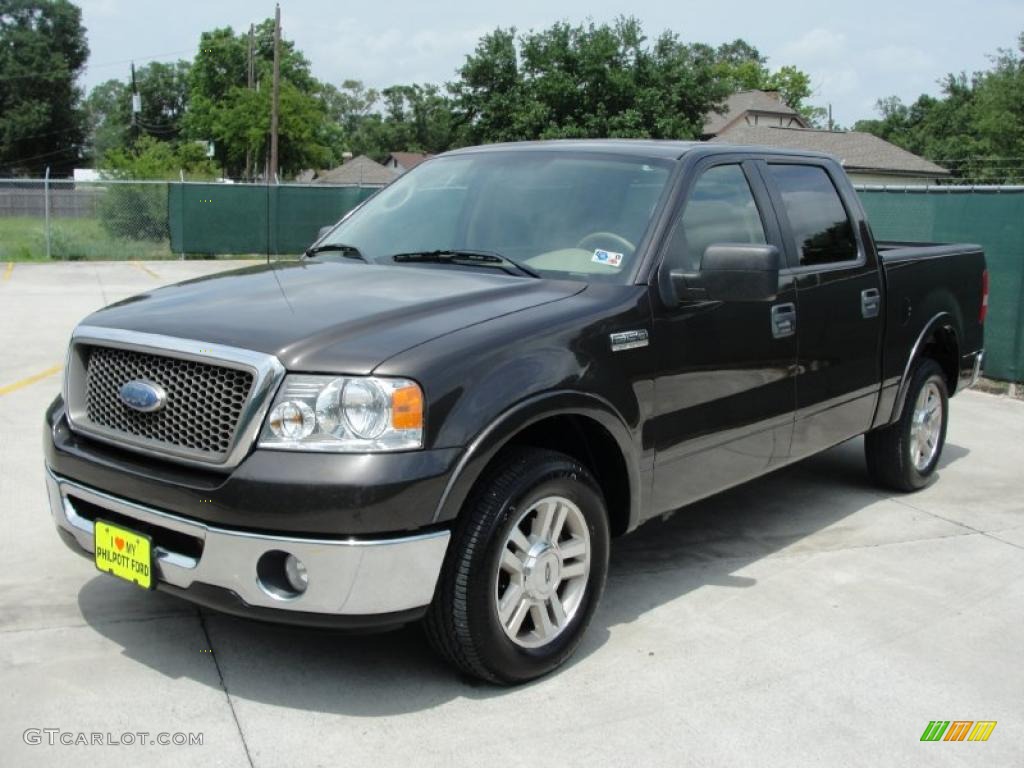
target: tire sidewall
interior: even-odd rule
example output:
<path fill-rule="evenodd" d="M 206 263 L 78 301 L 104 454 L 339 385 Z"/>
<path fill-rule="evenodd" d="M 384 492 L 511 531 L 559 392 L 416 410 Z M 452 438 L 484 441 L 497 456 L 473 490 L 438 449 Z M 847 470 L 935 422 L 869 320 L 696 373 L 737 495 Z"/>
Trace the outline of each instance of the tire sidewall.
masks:
<path fill-rule="evenodd" d="M 541 676 L 556 668 L 572 654 L 579 642 L 600 600 L 606 579 L 609 549 L 609 535 L 604 501 L 586 471 L 574 462 L 553 459 L 540 462 L 514 484 L 491 521 L 485 545 L 474 559 L 467 591 L 468 615 L 471 633 L 478 639 L 477 648 L 484 665 L 509 682 L 523 681 Z M 510 529 L 533 504 L 546 496 L 561 496 L 573 502 L 581 510 L 589 530 L 591 551 L 590 569 L 583 601 L 570 623 L 551 643 L 539 648 L 524 648 L 514 643 L 505 633 L 499 622 L 494 594 L 501 552 Z"/>
<path fill-rule="evenodd" d="M 905 477 L 914 488 L 922 488 L 932 482 L 944 449 L 949 416 L 949 401 L 948 390 L 944 374 L 939 365 L 930 359 L 920 366 L 915 373 L 914 380 L 906 399 L 902 429 L 901 461 L 905 464 Z M 917 400 L 922 390 L 930 382 L 936 383 L 940 395 L 942 418 L 939 437 L 939 447 L 934 456 L 924 470 L 918 470 L 910 454 L 911 446 L 911 432 L 913 425 L 913 416 Z"/>

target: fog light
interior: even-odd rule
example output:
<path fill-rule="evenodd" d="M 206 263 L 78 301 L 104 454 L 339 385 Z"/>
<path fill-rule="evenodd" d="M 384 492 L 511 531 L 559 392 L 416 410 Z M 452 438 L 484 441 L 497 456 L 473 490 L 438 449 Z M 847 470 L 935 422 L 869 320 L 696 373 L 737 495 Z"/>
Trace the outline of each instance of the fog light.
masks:
<path fill-rule="evenodd" d="M 304 592 L 307 588 L 308 584 L 308 576 L 305 565 L 297 558 L 293 555 L 289 554 L 285 559 L 284 567 L 286 577 L 290 586 L 295 592 L 300 593 Z"/>

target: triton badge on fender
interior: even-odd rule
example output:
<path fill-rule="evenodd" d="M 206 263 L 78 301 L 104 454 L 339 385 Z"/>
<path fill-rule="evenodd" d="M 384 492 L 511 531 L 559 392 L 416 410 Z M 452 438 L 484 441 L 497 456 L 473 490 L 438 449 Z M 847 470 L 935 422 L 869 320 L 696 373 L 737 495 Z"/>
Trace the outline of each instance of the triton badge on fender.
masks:
<path fill-rule="evenodd" d="M 647 329 L 640 329 L 609 334 L 610 338 L 611 348 L 613 352 L 621 351 L 638 348 L 647 347 L 649 343 L 649 335 Z"/>

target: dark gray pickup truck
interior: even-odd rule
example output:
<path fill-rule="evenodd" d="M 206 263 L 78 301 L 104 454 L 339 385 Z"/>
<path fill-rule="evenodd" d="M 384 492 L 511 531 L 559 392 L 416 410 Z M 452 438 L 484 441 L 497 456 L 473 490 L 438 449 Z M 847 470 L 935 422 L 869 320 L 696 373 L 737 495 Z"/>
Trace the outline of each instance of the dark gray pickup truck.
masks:
<path fill-rule="evenodd" d="M 529 680 L 556 668 L 572 654 L 597 607 L 606 579 L 610 541 L 647 520 L 864 434 L 868 473 L 885 488 L 910 492 L 933 480 L 946 436 L 949 396 L 973 383 L 982 363 L 988 275 L 978 246 L 876 243 L 852 186 L 835 159 L 817 154 L 678 142 L 578 141 L 472 147 L 429 160 L 367 201 L 322 236 L 301 261 L 244 269 L 154 290 L 93 313 L 73 332 L 63 393 L 45 414 L 45 454 L 51 510 L 63 540 L 107 573 L 223 611 L 258 619 L 326 627 L 385 628 L 421 619 L 437 651 L 465 673 L 502 684 Z"/>

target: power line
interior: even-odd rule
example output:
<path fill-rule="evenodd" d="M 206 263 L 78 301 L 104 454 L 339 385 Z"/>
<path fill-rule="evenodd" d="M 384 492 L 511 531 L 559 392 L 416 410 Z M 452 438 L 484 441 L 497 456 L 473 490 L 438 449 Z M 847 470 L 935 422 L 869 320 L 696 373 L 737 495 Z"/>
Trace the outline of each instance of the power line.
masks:
<path fill-rule="evenodd" d="M 80 147 L 67 147 L 32 156 L 9 159 L 10 160 L 0 160 L 0 163 L 7 165 L 23 164 L 29 161 L 42 159 L 67 153 L 75 153 L 77 156 Z"/>

